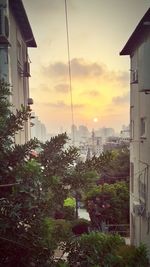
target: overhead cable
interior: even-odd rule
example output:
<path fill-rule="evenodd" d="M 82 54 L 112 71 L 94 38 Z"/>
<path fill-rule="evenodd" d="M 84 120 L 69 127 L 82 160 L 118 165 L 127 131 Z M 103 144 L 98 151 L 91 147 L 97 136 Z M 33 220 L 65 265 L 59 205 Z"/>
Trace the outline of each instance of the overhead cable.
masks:
<path fill-rule="evenodd" d="M 70 96 L 71 106 L 71 110 L 72 126 L 72 140 L 74 146 L 75 140 L 74 125 L 74 116 L 73 101 L 72 86 L 72 77 L 71 68 L 70 53 L 69 37 L 68 17 L 67 4 L 67 0 L 65 0 L 65 10 L 66 26 L 67 41 L 67 45 L 68 61 L 68 66 L 69 82 Z"/>

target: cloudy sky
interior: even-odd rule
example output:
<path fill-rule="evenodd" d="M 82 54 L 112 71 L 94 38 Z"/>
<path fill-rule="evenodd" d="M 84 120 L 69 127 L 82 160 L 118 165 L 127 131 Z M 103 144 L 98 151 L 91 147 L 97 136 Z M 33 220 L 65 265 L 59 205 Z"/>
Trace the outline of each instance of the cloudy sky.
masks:
<path fill-rule="evenodd" d="M 124 124 L 129 125 L 129 58 L 120 56 L 119 53 L 125 44 L 140 20 L 150 6 L 150 0 L 67 0 L 68 11 L 69 31 L 72 84 L 72 92 L 74 111 L 74 121 L 76 125 L 84 124 L 90 129 L 104 127 L 114 127 L 118 132 Z M 32 62 L 31 65 L 30 94 L 34 101 L 33 109 L 47 128 L 49 132 L 58 132 L 62 129 L 65 130 L 70 129 L 72 122 L 71 118 L 70 95 L 68 69 L 67 40 L 65 14 L 65 0 L 23 0 L 24 4 L 38 47 L 29 49 L 29 55 Z M 97 118 L 98 122 L 94 122 L 94 118 Z"/>

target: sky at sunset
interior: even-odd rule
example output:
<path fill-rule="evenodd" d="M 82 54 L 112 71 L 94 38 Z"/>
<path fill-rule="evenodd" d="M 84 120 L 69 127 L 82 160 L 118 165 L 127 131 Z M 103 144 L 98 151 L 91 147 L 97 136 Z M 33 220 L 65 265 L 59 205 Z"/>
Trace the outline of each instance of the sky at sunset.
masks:
<path fill-rule="evenodd" d="M 74 121 L 76 125 L 84 124 L 90 129 L 104 127 L 112 127 L 119 131 L 123 124 L 129 125 L 129 72 L 130 66 L 128 57 L 118 56 L 120 52 L 140 20 L 150 6 L 150 0 L 67 0 L 68 10 L 69 32 L 70 48 L 72 83 L 72 91 L 74 111 Z M 31 61 L 30 95 L 34 100 L 34 104 L 33 109 L 38 117 L 46 125 L 48 132 L 59 132 L 60 128 L 64 130 L 70 129 L 72 123 L 71 118 L 70 96 L 68 72 L 68 64 L 65 13 L 65 0 L 23 0 L 24 4 L 38 47 L 29 49 L 29 54 Z"/>

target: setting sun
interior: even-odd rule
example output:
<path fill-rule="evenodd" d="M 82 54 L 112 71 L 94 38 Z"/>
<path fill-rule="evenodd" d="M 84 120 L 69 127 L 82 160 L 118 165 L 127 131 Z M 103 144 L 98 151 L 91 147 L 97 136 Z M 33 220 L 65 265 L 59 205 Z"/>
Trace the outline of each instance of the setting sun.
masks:
<path fill-rule="evenodd" d="M 98 122 L 98 118 L 96 116 L 93 120 L 95 123 Z"/>

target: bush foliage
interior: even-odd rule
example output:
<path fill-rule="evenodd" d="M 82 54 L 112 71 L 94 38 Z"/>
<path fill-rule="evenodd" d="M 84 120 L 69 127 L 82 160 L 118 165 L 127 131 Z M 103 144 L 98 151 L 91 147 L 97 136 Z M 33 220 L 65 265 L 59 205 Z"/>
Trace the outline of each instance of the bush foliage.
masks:
<path fill-rule="evenodd" d="M 141 245 L 137 248 L 132 246 L 126 245 L 124 239 L 119 236 L 120 235 L 115 235 L 105 234 L 97 232 L 92 232 L 89 234 L 84 234 L 78 237 L 79 238 L 72 239 L 67 248 L 68 256 L 68 262 L 70 267 L 76 267 L 74 266 L 83 267 L 123 267 L 148 267 L 148 252 L 145 246 Z"/>
<path fill-rule="evenodd" d="M 76 226 L 70 222 L 74 217 L 74 210 L 69 207 L 64 207 L 64 200 L 73 195 L 81 194 L 81 190 L 89 189 L 91 185 L 97 178 L 95 169 L 99 171 L 101 167 L 111 161 L 112 155 L 108 153 L 98 160 L 94 159 L 85 163 L 80 162 L 75 166 L 75 162 L 78 158 L 78 152 L 75 147 L 65 147 L 68 138 L 65 133 L 52 138 L 44 144 L 35 139 L 30 141 L 23 145 L 15 145 L 15 135 L 21 130 L 23 130 L 25 122 L 30 119 L 30 109 L 22 106 L 20 110 L 16 110 L 15 115 L 11 110 L 9 86 L 0 80 L 0 266 L 13 267 L 74 267 L 78 266 L 83 267 L 112 267 L 133 267 L 135 266 L 146 267 L 147 261 L 147 251 L 143 245 L 136 249 L 125 247 L 123 250 L 124 243 L 123 239 L 117 235 L 110 235 L 94 232 L 87 234 L 81 234 L 79 237 L 73 238 L 72 228 Z M 113 190 L 105 185 L 102 191 L 106 191 L 113 200 L 111 204 L 115 208 L 115 212 L 120 208 L 127 196 L 127 192 L 125 186 L 116 186 Z M 57 263 L 54 257 L 55 251 L 60 245 L 68 254 L 68 262 L 66 263 L 60 258 Z M 74 223 L 79 227 L 84 224 L 88 227 L 87 223 L 81 220 Z M 36 149 L 39 151 L 37 159 L 33 157 L 32 151 Z M 115 213 L 120 219 L 121 214 Z M 136 265 L 131 266 L 132 262 L 136 263 Z"/>

